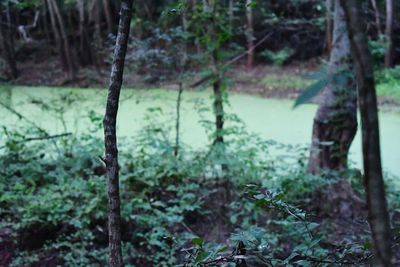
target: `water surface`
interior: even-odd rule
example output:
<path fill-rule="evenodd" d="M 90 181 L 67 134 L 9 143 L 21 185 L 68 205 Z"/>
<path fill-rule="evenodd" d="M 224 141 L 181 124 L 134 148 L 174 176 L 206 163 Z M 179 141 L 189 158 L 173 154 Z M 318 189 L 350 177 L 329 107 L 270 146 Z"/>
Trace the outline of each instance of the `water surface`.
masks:
<path fill-rule="evenodd" d="M 0 87 L 0 98 L 2 102 L 12 107 L 31 121 L 53 134 L 62 133 L 68 131 L 78 132 L 88 131 L 88 127 L 92 127 L 88 121 L 88 114 L 91 109 L 100 116 L 104 113 L 106 96 L 107 91 L 103 89 L 79 89 L 31 87 Z M 312 121 L 316 110 L 316 105 L 304 105 L 292 110 L 293 101 L 289 100 L 266 99 L 260 97 L 241 94 L 231 94 L 229 98 L 230 106 L 226 109 L 230 113 L 235 113 L 246 125 L 248 131 L 256 133 L 265 139 L 271 139 L 281 143 L 295 145 L 308 145 L 311 140 Z M 118 119 L 118 136 L 135 136 L 142 127 L 148 122 L 146 118 L 149 108 L 160 108 L 152 112 L 156 115 L 152 119 L 169 126 L 173 127 L 177 93 L 176 91 L 160 90 L 143 90 L 123 89 Z M 195 148 L 204 146 L 209 143 L 206 131 L 199 121 L 205 119 L 213 120 L 210 112 L 203 112 L 199 116 L 199 109 L 211 108 L 211 91 L 188 91 L 183 94 L 181 124 L 183 141 Z M 400 177 L 400 143 L 398 139 L 400 131 L 400 114 L 393 112 L 383 112 L 379 113 L 381 138 L 383 169 Z M 0 107 L 0 124 L 9 127 L 18 127 L 22 121 L 15 115 Z M 359 131 L 352 145 L 350 158 L 359 168 L 361 165 L 361 142 Z"/>

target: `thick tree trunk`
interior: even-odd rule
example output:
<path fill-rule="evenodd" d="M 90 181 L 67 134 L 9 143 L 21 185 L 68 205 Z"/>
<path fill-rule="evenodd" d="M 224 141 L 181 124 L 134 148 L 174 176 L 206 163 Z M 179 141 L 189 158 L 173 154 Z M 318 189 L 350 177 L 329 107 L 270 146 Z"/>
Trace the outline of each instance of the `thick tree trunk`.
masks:
<path fill-rule="evenodd" d="M 246 3 L 246 8 L 247 28 L 247 51 L 248 49 L 247 58 L 247 67 L 249 68 L 253 68 L 254 54 L 253 48 L 254 44 L 254 35 L 253 22 L 252 5 L 251 7 L 252 0 L 247 0 Z"/>
<path fill-rule="evenodd" d="M 9 73 L 10 77 L 14 80 L 18 77 L 18 72 L 13 42 L 13 36 L 11 32 L 10 31 L 10 26 L 11 20 L 7 19 L 7 15 L 4 14 L 2 10 L 0 10 L 0 31 L 2 43 L 2 45 L 4 53 L 4 57 L 7 63 L 9 69 Z M 10 10 L 6 10 L 7 14 Z"/>
<path fill-rule="evenodd" d="M 366 190 L 369 215 L 369 219 L 374 245 L 377 266 L 392 266 L 391 240 L 389 216 L 388 214 L 382 172 L 380 152 L 379 129 L 376 94 L 372 61 L 370 53 L 367 46 L 366 25 L 364 19 L 360 14 L 361 7 L 358 0 L 341 0 L 343 7 L 345 11 L 351 45 L 352 56 L 355 66 L 358 89 L 359 106 L 361 115 L 363 152 L 364 180 Z"/>
<path fill-rule="evenodd" d="M 120 206 L 119 177 L 118 154 L 116 131 L 116 126 L 120 92 L 123 80 L 123 75 L 125 59 L 127 49 L 132 11 L 133 0 L 123 0 L 121 3 L 120 16 L 120 20 L 118 28 L 118 33 L 114 53 L 114 57 L 112 65 L 106 110 L 103 122 L 105 139 L 105 157 L 108 192 L 109 224 L 108 223 L 109 237 L 110 261 L 110 266 L 115 267 L 123 266 L 121 243 L 121 223 Z"/>
<path fill-rule="evenodd" d="M 385 33 L 387 42 L 387 46 L 385 56 L 385 68 L 389 68 L 393 66 L 393 52 L 394 48 L 393 43 L 393 31 L 394 11 L 394 1 L 392 0 L 386 0 L 386 28 Z"/>
<path fill-rule="evenodd" d="M 314 119 L 311 150 L 308 166 L 308 172 L 315 174 L 319 174 L 323 171 L 341 171 L 347 167 L 347 160 L 349 149 L 357 130 L 357 119 L 356 86 L 351 74 L 352 70 L 350 56 L 350 46 L 343 10 L 339 0 L 335 0 L 333 43 L 329 66 L 329 72 L 330 82 L 320 96 L 320 104 Z"/>

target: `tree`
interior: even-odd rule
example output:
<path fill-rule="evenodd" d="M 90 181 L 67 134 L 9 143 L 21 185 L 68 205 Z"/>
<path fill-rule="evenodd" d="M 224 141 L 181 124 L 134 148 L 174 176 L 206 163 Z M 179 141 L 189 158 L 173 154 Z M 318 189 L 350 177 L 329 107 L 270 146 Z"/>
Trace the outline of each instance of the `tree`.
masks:
<path fill-rule="evenodd" d="M 79 15 L 79 48 L 78 52 L 80 61 L 83 66 L 90 64 L 92 64 L 94 60 L 93 55 L 93 53 L 90 44 L 89 35 L 87 31 L 87 24 L 85 10 L 85 1 L 83 0 L 77 0 L 77 7 Z"/>
<path fill-rule="evenodd" d="M 376 0 L 371 0 L 371 3 L 373 7 L 375 15 L 375 21 L 377 30 L 379 37 L 382 35 L 382 29 L 381 25 L 380 14 L 378 6 Z"/>
<path fill-rule="evenodd" d="M 53 30 L 56 41 L 58 43 L 59 51 L 61 57 L 61 61 L 65 68 L 67 72 L 69 80 L 74 80 L 76 75 L 75 65 L 74 65 L 68 37 L 66 30 L 65 24 L 59 8 L 55 0 L 47 0 L 47 3 L 50 15 Z"/>
<path fill-rule="evenodd" d="M 376 94 L 373 67 L 370 53 L 367 45 L 366 28 L 366 24 L 360 13 L 361 8 L 357 0 L 341 0 L 345 12 L 351 46 L 352 57 L 354 62 L 358 87 L 359 105 L 361 116 L 364 175 L 364 182 L 366 191 L 370 225 L 374 246 L 376 259 L 378 266 L 391 266 L 391 239 L 389 217 L 387 209 L 381 163 L 379 133 L 379 129 Z"/>
<path fill-rule="evenodd" d="M 116 123 L 119 104 L 119 100 L 120 92 L 123 80 L 123 75 L 125 59 L 130 29 L 130 24 L 132 16 L 132 12 L 133 0 L 121 0 L 120 18 L 117 37 L 114 51 L 114 55 L 111 72 L 105 116 L 103 120 L 105 140 L 105 154 L 106 172 L 108 188 L 108 197 L 109 219 L 108 225 L 110 257 L 110 266 L 123 266 L 121 243 L 121 223 L 120 206 L 119 183 L 118 153 L 116 131 Z"/>
<path fill-rule="evenodd" d="M 339 171 L 347 168 L 347 160 L 349 149 L 357 130 L 357 119 L 356 86 L 352 76 L 352 69 L 350 57 L 350 45 L 347 33 L 347 29 L 342 7 L 339 0 L 335 0 L 334 5 L 333 45 L 330 58 L 327 82 L 327 86 L 320 95 L 320 104 L 314 119 L 311 150 L 308 166 L 308 172 L 315 174 L 319 174 L 324 170 L 335 171 Z"/>
<path fill-rule="evenodd" d="M 107 29 L 109 33 L 112 33 L 114 28 L 113 21 L 111 15 L 110 4 L 109 0 L 103 0 L 102 3 L 103 3 L 103 7 L 106 20 L 107 24 Z"/>
<path fill-rule="evenodd" d="M 331 53 L 332 47 L 332 43 L 333 43 L 332 39 L 333 29 L 333 22 L 334 4 L 334 0 L 326 0 L 326 49 L 328 53 Z"/>
<path fill-rule="evenodd" d="M 12 79 L 16 79 L 18 76 L 18 72 L 16 60 L 15 56 L 14 43 L 14 39 L 13 34 L 11 31 L 11 23 L 9 5 L 7 2 L 0 5 L 0 33 L 2 42 L 2 46 L 4 53 L 4 57 L 6 61 L 9 68 L 9 74 Z M 5 7 L 3 11 L 3 7 Z"/>
<path fill-rule="evenodd" d="M 253 49 L 254 43 L 254 34 L 253 21 L 252 6 L 253 1 L 251 0 L 246 0 L 246 8 L 247 28 L 247 50 L 249 51 L 247 55 L 247 65 L 248 69 L 253 67 L 254 55 L 254 47 Z"/>
<path fill-rule="evenodd" d="M 393 52 L 394 48 L 393 43 L 393 31 L 394 11 L 394 1 L 392 0 L 386 0 L 386 26 L 385 33 L 386 37 L 387 45 L 385 56 L 385 67 L 388 68 L 393 66 Z"/>

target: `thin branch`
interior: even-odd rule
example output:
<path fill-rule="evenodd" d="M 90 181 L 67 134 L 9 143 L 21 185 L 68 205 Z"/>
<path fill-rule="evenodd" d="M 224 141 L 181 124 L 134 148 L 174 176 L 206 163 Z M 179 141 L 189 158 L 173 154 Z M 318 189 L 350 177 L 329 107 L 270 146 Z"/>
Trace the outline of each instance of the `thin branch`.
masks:
<path fill-rule="evenodd" d="M 258 47 L 266 41 L 273 33 L 274 32 L 271 32 L 266 35 L 260 40 L 250 49 L 249 49 L 242 53 L 236 56 L 230 60 L 225 63 L 222 67 L 223 68 L 225 68 L 236 62 L 247 55 L 251 53 Z M 210 79 L 215 75 L 211 74 L 210 74 L 193 83 L 188 86 L 190 88 L 195 88 L 199 86 L 204 83 Z"/>
<path fill-rule="evenodd" d="M 47 140 L 60 138 L 72 135 L 72 133 L 65 133 L 61 134 L 53 135 L 48 135 L 40 137 L 37 137 L 27 138 L 20 141 L 15 142 L 15 144 L 26 143 L 26 142 L 37 141 Z M 0 150 L 6 148 L 6 146 L 2 146 L 1 145 Z"/>

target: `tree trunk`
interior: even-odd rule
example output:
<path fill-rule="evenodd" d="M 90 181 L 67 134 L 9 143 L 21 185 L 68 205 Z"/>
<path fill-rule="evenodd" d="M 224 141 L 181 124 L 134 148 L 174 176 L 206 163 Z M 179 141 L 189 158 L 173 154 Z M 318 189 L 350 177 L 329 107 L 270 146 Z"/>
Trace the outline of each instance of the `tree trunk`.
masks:
<path fill-rule="evenodd" d="M 376 0 L 371 0 L 372 5 L 374 10 L 375 16 L 375 21 L 377 30 L 379 37 L 382 35 L 382 30 L 380 16 L 379 9 L 377 5 Z"/>
<path fill-rule="evenodd" d="M 18 72 L 13 42 L 13 36 L 11 32 L 10 31 L 10 26 L 11 20 L 7 19 L 2 10 L 0 10 L 0 31 L 3 49 L 4 53 L 4 57 L 6 61 L 9 68 L 9 74 L 11 78 L 11 79 L 15 80 L 18 76 Z M 7 8 L 6 12 L 8 13 L 9 11 Z"/>
<path fill-rule="evenodd" d="M 247 28 L 247 51 L 248 49 L 247 58 L 247 66 L 249 68 L 253 68 L 254 54 L 253 48 L 254 44 L 254 33 L 253 24 L 252 5 L 251 7 L 252 0 L 246 0 L 246 8 Z"/>
<path fill-rule="evenodd" d="M 334 4 L 334 0 L 326 0 L 326 13 L 327 11 L 326 20 L 326 49 L 329 54 L 331 53 L 333 41 L 332 39 L 333 37 L 333 22 Z"/>
<path fill-rule="evenodd" d="M 133 0 L 121 0 L 120 18 L 111 72 L 107 103 L 105 115 L 103 120 L 105 139 L 105 157 L 108 192 L 109 224 L 108 222 L 109 240 L 110 266 L 115 267 L 123 266 L 121 243 L 121 225 L 120 204 L 119 181 L 118 150 L 117 145 L 116 126 L 120 92 L 123 80 L 123 75 L 125 59 L 127 49 L 132 11 Z"/>
<path fill-rule="evenodd" d="M 379 129 L 376 95 L 374 77 L 371 55 L 368 49 L 366 33 L 366 23 L 360 14 L 361 6 L 357 0 L 341 0 L 343 7 L 345 11 L 351 45 L 351 51 L 355 67 L 358 90 L 359 106 L 361 115 L 363 154 L 364 176 L 364 183 L 366 188 L 367 202 L 369 214 L 369 219 L 374 245 L 376 260 L 378 266 L 392 266 L 391 239 L 389 218 L 385 196 L 384 181 L 383 182 L 380 152 Z"/>
<path fill-rule="evenodd" d="M 213 109 L 215 117 L 215 136 L 213 145 L 220 144 L 224 142 L 223 133 L 224 119 L 223 96 L 223 90 L 221 82 L 222 82 L 220 65 L 219 52 L 219 44 L 216 44 L 211 52 L 211 56 L 213 73 L 213 92 L 214 94 Z M 208 30 L 210 35 L 213 42 L 217 42 L 217 35 L 218 35 L 215 23 L 214 14 L 211 18 L 210 23 Z M 204 12 L 214 12 L 216 8 L 216 4 L 215 0 L 203 0 L 203 4 Z"/>
<path fill-rule="evenodd" d="M 339 0 L 335 0 L 334 28 L 333 35 L 333 44 L 329 66 L 329 83 L 320 96 L 320 104 L 314 119 L 311 150 L 308 165 L 308 171 L 313 174 L 319 174 L 325 171 L 340 171 L 346 169 L 349 149 L 357 130 L 357 119 L 356 86 L 351 74 L 352 70 L 350 56 L 350 46 L 344 14 Z"/>
<path fill-rule="evenodd" d="M 108 33 L 112 33 L 114 28 L 113 21 L 111 16 L 110 5 L 110 1 L 108 0 L 103 0 L 103 8 L 107 24 L 107 27 Z"/>
<path fill-rule="evenodd" d="M 181 81 L 179 83 L 179 87 L 177 100 L 176 107 L 176 122 L 175 126 L 176 134 L 175 139 L 174 156 L 177 157 L 178 157 L 180 144 L 180 123 L 181 115 L 180 117 L 181 107 L 182 97 L 183 89 L 183 85 Z"/>
<path fill-rule="evenodd" d="M 78 0 L 77 3 L 78 10 L 79 14 L 79 34 L 80 40 L 79 46 L 78 57 L 82 66 L 93 64 L 93 55 L 89 40 L 88 39 L 88 34 L 86 30 L 87 27 L 85 9 L 85 4 L 84 0 Z"/>
<path fill-rule="evenodd" d="M 95 43 L 97 44 L 101 44 L 102 40 L 101 21 L 101 4 L 100 0 L 94 0 L 94 6 L 93 6 L 95 26 Z"/>
<path fill-rule="evenodd" d="M 233 28 L 234 14 L 234 0 L 229 0 L 229 10 L 228 8 L 229 19 L 230 27 Z"/>
<path fill-rule="evenodd" d="M 386 28 L 385 33 L 387 42 L 387 46 L 385 56 L 385 68 L 389 68 L 393 66 L 393 52 L 394 48 L 393 43 L 393 30 L 394 10 L 394 1 L 392 0 L 386 0 Z"/>
<path fill-rule="evenodd" d="M 65 57 L 68 68 L 67 71 L 68 75 L 68 79 L 73 80 L 75 79 L 76 72 L 75 69 L 75 65 L 73 64 L 72 55 L 68 38 L 65 28 L 64 22 L 57 4 L 55 0 L 48 0 L 49 5 L 49 9 L 52 9 L 54 15 L 57 20 L 59 28 L 59 35 L 61 36 L 62 42 L 62 46 L 64 50 Z"/>
<path fill-rule="evenodd" d="M 52 29 L 56 46 L 57 46 L 61 64 L 64 71 L 68 71 L 68 65 L 65 54 L 65 50 L 63 49 L 63 45 L 57 25 L 55 16 L 54 11 L 52 7 L 51 0 L 46 0 L 50 17 Z"/>

